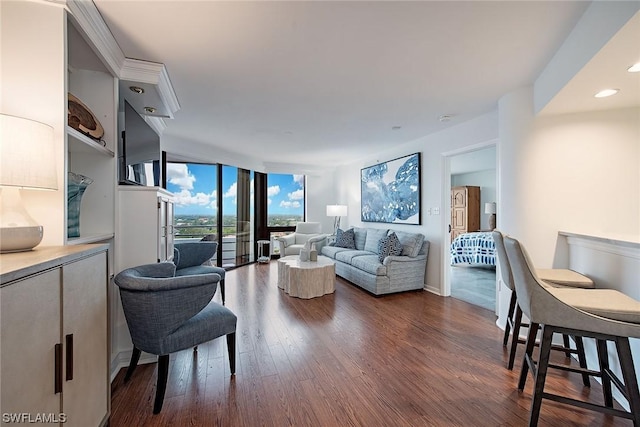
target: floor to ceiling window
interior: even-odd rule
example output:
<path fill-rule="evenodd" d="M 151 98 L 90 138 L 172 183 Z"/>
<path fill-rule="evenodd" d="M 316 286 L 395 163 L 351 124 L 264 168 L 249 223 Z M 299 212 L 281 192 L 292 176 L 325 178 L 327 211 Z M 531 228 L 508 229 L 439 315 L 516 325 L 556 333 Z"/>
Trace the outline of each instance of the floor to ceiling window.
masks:
<path fill-rule="evenodd" d="M 167 180 L 167 189 L 175 195 L 175 220 L 176 240 L 209 240 L 218 241 L 219 247 L 216 264 L 225 267 L 234 267 L 255 261 L 257 250 L 256 241 L 268 238 L 271 242 L 270 251 L 277 254 L 276 245 L 273 244 L 275 237 L 293 231 L 297 222 L 305 220 L 305 179 L 304 175 L 282 174 L 264 174 L 228 165 L 172 162 L 168 162 L 166 174 Z"/>
<path fill-rule="evenodd" d="M 219 234 L 217 218 L 218 210 L 217 196 L 218 166 L 213 164 L 177 163 L 167 163 L 167 190 L 174 194 L 175 201 L 174 218 L 177 239 L 198 239 L 216 240 Z"/>
<path fill-rule="evenodd" d="M 305 175 L 283 174 L 277 174 L 271 173 L 267 175 L 267 213 L 266 217 L 271 249 L 272 254 L 278 254 L 278 248 L 274 240 L 279 236 L 289 233 L 294 230 L 297 223 L 305 220 L 305 201 L 306 197 L 305 188 Z"/>
<path fill-rule="evenodd" d="M 254 260 L 254 239 L 253 213 L 253 171 L 230 166 L 222 165 L 222 196 L 221 200 L 222 206 L 223 254 L 223 267 L 243 265 Z"/>

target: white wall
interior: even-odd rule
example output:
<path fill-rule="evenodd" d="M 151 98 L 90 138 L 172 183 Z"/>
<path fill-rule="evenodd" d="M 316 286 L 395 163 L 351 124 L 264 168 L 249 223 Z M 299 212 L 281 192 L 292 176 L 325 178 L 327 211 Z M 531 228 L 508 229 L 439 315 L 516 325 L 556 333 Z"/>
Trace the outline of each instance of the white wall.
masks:
<path fill-rule="evenodd" d="M 49 159 L 56 164 L 58 191 L 43 191 L 21 190 L 25 207 L 36 222 L 45 228 L 41 246 L 62 245 L 66 237 L 65 218 L 66 207 L 65 190 L 65 119 L 67 107 L 65 101 L 66 58 L 65 45 L 66 16 L 63 7 L 47 2 L 1 2 L 0 3 L 0 40 L 2 40 L 0 52 L 0 68 L 1 82 L 0 111 L 4 114 L 12 115 L 41 122 L 53 127 L 56 158 Z"/>
<path fill-rule="evenodd" d="M 335 192 L 337 199 L 331 203 L 348 204 L 349 216 L 342 220 L 342 228 L 355 226 L 381 228 L 392 228 L 404 231 L 423 233 L 431 243 L 428 259 L 425 285 L 428 289 L 437 293 L 441 293 L 442 275 L 442 242 L 446 240 L 445 231 L 450 219 L 444 216 L 444 204 L 450 202 L 450 194 L 445 194 L 443 178 L 443 153 L 460 148 L 472 146 L 496 139 L 498 133 L 497 112 L 492 112 L 403 145 L 391 148 L 387 151 L 367 156 L 350 164 L 337 168 L 335 175 Z M 422 226 L 376 223 L 364 223 L 360 221 L 360 170 L 364 167 L 410 154 L 420 151 L 422 158 L 421 208 L 422 212 Z M 440 210 L 440 215 L 426 215 L 428 208 Z M 310 192 L 308 197 L 314 197 Z"/>
<path fill-rule="evenodd" d="M 320 222 L 322 225 L 322 232 L 329 234 L 333 233 L 333 225 L 334 217 L 326 217 L 326 205 L 339 203 L 335 200 L 334 193 L 335 186 L 334 183 L 334 176 L 333 171 L 328 170 L 327 172 L 321 175 L 307 175 L 306 182 L 307 201 L 306 212 L 307 220 L 313 222 Z M 346 221 L 346 218 L 342 218 L 342 221 Z"/>
<path fill-rule="evenodd" d="M 525 161 L 518 162 L 520 169 L 514 179 L 517 183 L 518 203 L 509 203 L 508 194 L 504 195 L 503 205 L 509 206 L 504 215 L 514 227 L 504 227 L 503 231 L 519 236 L 528 249 L 533 260 L 539 268 L 566 267 L 554 264 L 559 230 L 591 235 L 634 236 L 637 242 L 640 231 L 640 108 L 627 109 L 536 118 L 532 122 L 531 132 L 519 143 L 520 151 L 514 158 L 520 157 Z M 503 158 L 501 163 L 510 163 L 509 158 Z M 502 182 L 510 180 L 508 176 L 502 176 Z"/>

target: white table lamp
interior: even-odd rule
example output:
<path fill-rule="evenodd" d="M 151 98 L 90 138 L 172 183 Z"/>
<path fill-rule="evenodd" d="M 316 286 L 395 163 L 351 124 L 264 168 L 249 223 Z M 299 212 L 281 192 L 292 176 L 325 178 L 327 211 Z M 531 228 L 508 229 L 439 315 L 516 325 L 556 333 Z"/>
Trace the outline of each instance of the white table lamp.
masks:
<path fill-rule="evenodd" d="M 494 202 L 487 202 L 489 203 L 485 203 L 485 214 L 489 214 L 489 229 L 493 231 L 496 227 L 496 203 Z"/>
<path fill-rule="evenodd" d="M 326 216 L 334 216 L 334 229 L 333 234 L 335 235 L 337 232 L 337 230 L 340 226 L 340 218 L 343 216 L 347 216 L 348 212 L 348 207 L 345 205 L 327 205 L 326 210 Z"/>
<path fill-rule="evenodd" d="M 55 164 L 53 129 L 48 125 L 31 120 L 8 115 L 0 114 L 0 253 L 11 252 L 18 252 L 30 250 L 41 242 L 43 234 L 43 227 L 36 222 L 25 209 L 19 189 L 42 189 L 57 190 L 57 178 Z"/>

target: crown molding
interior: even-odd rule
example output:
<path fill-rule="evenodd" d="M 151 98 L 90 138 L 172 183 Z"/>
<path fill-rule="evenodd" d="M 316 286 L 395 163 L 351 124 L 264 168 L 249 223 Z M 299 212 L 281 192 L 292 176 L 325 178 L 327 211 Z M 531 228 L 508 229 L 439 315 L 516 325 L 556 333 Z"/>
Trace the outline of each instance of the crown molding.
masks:
<path fill-rule="evenodd" d="M 157 117 L 147 116 L 143 116 L 144 119 L 146 123 L 150 125 L 158 135 L 162 135 L 164 132 L 166 128 L 166 123 L 163 118 Z"/>
<path fill-rule="evenodd" d="M 180 109 L 179 102 L 171 84 L 166 68 L 164 64 L 145 61 L 135 59 L 125 58 L 121 69 L 120 78 L 123 80 L 134 81 L 151 84 L 156 86 L 160 97 L 172 119 L 174 113 Z"/>
<path fill-rule="evenodd" d="M 120 77 L 120 73 L 125 60 L 124 55 L 103 19 L 93 2 L 84 0 L 67 0 L 66 4 L 72 19 L 78 24 L 101 59 L 109 71 L 115 76 Z"/>

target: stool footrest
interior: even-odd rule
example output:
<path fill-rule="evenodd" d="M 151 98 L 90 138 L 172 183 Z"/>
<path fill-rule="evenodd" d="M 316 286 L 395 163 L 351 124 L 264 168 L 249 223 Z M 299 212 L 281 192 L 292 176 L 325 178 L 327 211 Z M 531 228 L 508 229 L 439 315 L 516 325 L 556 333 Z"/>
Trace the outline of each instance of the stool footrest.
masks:
<path fill-rule="evenodd" d="M 633 419 L 633 414 L 629 412 L 617 409 L 599 405 L 554 394 L 543 392 L 542 395 L 543 398 L 565 404 L 580 407 L 585 409 L 597 411 L 603 413 L 621 417 L 629 419 Z"/>

